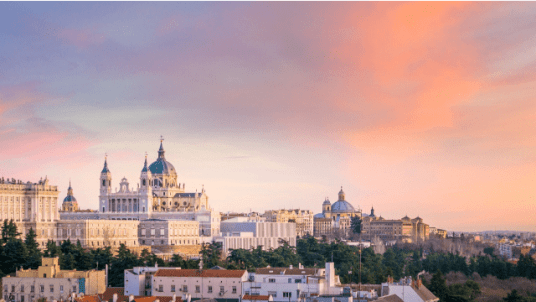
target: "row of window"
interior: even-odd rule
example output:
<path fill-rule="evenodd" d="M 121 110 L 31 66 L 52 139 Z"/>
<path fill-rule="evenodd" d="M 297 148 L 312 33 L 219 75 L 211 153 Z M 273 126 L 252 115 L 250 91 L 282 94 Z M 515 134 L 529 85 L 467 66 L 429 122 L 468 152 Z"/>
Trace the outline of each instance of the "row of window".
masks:
<path fill-rule="evenodd" d="M 180 290 L 180 291 L 184 292 L 188 292 L 188 287 L 187 285 L 183 285 Z M 207 293 L 213 293 L 213 286 L 207 286 Z M 199 285 L 196 285 L 195 289 L 195 293 L 200 293 L 201 289 Z M 232 294 L 236 294 L 237 292 L 237 288 L 236 286 L 232 286 Z M 170 291 L 172 292 L 176 292 L 176 287 L 175 285 L 171 285 Z M 219 293 L 223 293 L 222 294 L 226 292 L 224 286 L 220 286 L 220 290 Z M 159 293 L 164 291 L 163 285 L 159 285 L 158 289 Z"/>
<path fill-rule="evenodd" d="M 276 283 L 276 279 L 274 278 L 269 278 L 268 281 L 270 283 Z M 294 283 L 302 283 L 302 279 L 294 279 Z M 293 283 L 293 278 L 288 278 L 288 283 Z"/>
<path fill-rule="evenodd" d="M 45 290 L 45 285 L 39 285 L 39 292 L 44 294 Z M 50 285 L 49 288 L 49 293 L 53 293 L 55 289 L 55 285 Z M 20 285 L 20 292 L 23 293 L 25 292 L 25 285 Z M 35 291 L 35 285 L 31 285 L 30 288 L 30 293 L 34 293 Z M 59 292 L 62 293 L 64 292 L 64 287 L 63 285 L 59 285 Z M 16 287 L 15 285 L 11 285 L 11 292 L 15 292 Z M 8 285 L 4 285 L 4 292 L 8 292 Z M 74 292 L 76 292 L 76 285 L 73 285 L 72 290 Z"/>

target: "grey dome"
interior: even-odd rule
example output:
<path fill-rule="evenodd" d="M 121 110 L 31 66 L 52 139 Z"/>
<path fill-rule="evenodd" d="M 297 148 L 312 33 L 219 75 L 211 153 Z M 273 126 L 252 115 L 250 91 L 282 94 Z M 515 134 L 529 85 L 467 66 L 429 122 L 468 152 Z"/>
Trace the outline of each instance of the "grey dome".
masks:
<path fill-rule="evenodd" d="M 325 218 L 325 215 L 322 213 L 317 213 L 319 214 L 315 214 L 314 217 L 315 218 Z"/>
<path fill-rule="evenodd" d="M 355 212 L 355 210 L 353 206 L 348 202 L 344 200 L 339 200 L 332 205 L 331 212 Z"/>
<path fill-rule="evenodd" d="M 77 202 L 76 198 L 74 196 L 70 195 L 68 195 L 68 197 L 67 195 L 63 201 L 64 202 Z"/>
<path fill-rule="evenodd" d="M 169 162 L 165 160 L 164 154 L 165 152 L 161 143 L 159 151 L 158 150 L 159 155 L 156 161 L 151 164 L 148 168 L 150 172 L 154 175 L 154 174 L 158 174 L 163 175 L 161 174 L 170 175 L 176 175 L 176 172 L 174 166 Z"/>

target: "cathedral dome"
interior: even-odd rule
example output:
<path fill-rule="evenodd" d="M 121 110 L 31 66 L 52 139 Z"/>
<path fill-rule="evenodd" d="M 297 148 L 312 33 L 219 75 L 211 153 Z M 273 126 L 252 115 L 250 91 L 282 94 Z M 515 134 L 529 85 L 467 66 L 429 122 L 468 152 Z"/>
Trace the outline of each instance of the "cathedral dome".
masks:
<path fill-rule="evenodd" d="M 64 202 L 77 202 L 76 198 L 74 196 L 70 195 L 69 195 L 65 197 L 63 201 Z"/>
<path fill-rule="evenodd" d="M 158 157 L 156 161 L 151 164 L 148 168 L 150 172 L 154 175 L 171 175 L 176 176 L 176 171 L 173 165 L 169 162 L 165 160 L 164 152 L 165 154 L 165 152 L 163 148 L 162 141 L 158 153 Z"/>
<path fill-rule="evenodd" d="M 348 202 L 344 200 L 339 200 L 332 205 L 331 212 L 355 212 L 355 208 Z"/>

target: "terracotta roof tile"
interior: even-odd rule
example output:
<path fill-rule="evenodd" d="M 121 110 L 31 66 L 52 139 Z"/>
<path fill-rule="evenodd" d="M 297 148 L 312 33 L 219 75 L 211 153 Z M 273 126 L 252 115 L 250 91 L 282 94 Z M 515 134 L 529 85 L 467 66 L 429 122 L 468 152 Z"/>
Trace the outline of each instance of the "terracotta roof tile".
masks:
<path fill-rule="evenodd" d="M 269 300 L 269 296 L 267 295 L 244 295 L 242 298 L 242 300 L 256 300 L 267 301 Z"/>
<path fill-rule="evenodd" d="M 197 269 L 175 269 L 177 270 L 169 269 L 159 269 L 154 276 L 157 277 L 209 277 L 232 278 L 239 278 L 248 272 L 245 270 L 203 270 L 201 271 Z"/>

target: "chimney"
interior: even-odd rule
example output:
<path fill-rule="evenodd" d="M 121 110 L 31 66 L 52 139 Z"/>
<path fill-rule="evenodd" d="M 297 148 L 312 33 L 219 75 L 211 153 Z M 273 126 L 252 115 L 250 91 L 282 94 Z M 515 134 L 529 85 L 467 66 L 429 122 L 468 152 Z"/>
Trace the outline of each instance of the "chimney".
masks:
<path fill-rule="evenodd" d="M 420 288 L 422 285 L 422 281 L 419 277 L 419 279 L 417 279 L 417 288 Z"/>
<path fill-rule="evenodd" d="M 117 293 L 114 293 L 113 296 L 113 302 L 117 302 L 118 298 L 118 297 Z"/>
<path fill-rule="evenodd" d="M 134 299 L 134 295 L 130 294 L 132 295 L 129 295 L 129 302 L 132 302 Z"/>
<path fill-rule="evenodd" d="M 159 301 L 161 300 L 157 299 L 153 302 L 161 302 Z"/>
<path fill-rule="evenodd" d="M 293 265 L 291 265 L 290 264 L 289 269 L 293 269 Z"/>
<path fill-rule="evenodd" d="M 300 263 L 299 262 L 299 267 L 298 265 L 299 269 L 304 269 L 303 265 Z"/>
<path fill-rule="evenodd" d="M 334 263 L 332 262 L 326 262 L 325 265 L 325 277 L 328 288 L 336 286 L 335 285 L 335 272 Z"/>
<path fill-rule="evenodd" d="M 74 293 L 72 293 L 71 296 L 71 301 L 74 301 L 75 299 L 76 294 Z"/>
<path fill-rule="evenodd" d="M 172 302 L 176 302 L 176 294 L 173 294 Z"/>

